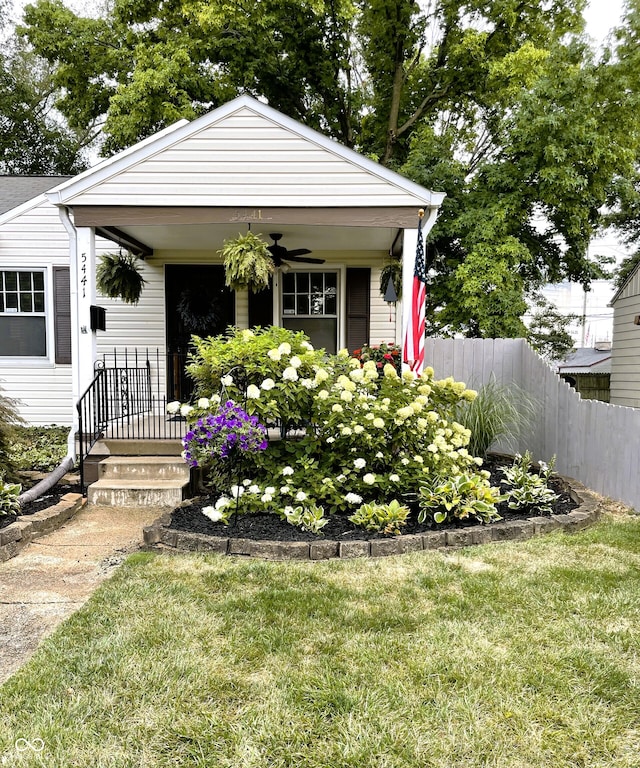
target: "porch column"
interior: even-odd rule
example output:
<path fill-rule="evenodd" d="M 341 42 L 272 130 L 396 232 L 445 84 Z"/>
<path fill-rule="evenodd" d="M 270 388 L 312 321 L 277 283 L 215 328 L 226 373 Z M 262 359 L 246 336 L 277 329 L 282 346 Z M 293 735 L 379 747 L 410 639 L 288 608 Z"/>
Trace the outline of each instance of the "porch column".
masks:
<path fill-rule="evenodd" d="M 94 363 L 96 359 L 96 332 L 91 330 L 90 313 L 90 306 L 96 304 L 96 275 L 95 230 L 91 227 L 77 227 L 76 232 L 76 284 L 77 295 L 75 313 L 72 308 L 72 318 L 75 319 L 77 331 L 77 344 L 74 350 L 73 362 L 76 369 L 76 375 L 73 380 L 79 390 L 73 393 L 77 400 L 84 392 L 91 383 L 94 377 Z"/>

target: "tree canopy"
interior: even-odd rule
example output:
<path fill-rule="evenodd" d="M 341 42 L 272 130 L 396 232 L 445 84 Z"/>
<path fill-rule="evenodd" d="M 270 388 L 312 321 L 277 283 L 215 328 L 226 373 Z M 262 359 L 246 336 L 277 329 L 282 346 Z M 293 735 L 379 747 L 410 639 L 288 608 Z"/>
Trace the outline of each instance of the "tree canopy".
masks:
<path fill-rule="evenodd" d="M 587 285 L 601 270 L 587 259 L 587 245 L 608 214 L 628 212 L 627 221 L 640 219 L 640 188 L 636 172 L 639 143 L 637 95 L 639 0 L 631 0 L 624 26 L 608 49 L 597 55 L 583 35 L 584 0 L 429 0 L 260 0 L 115 0 L 103 18 L 84 18 L 67 9 L 60 0 L 40 0 L 26 9 L 23 32 L 36 53 L 50 63 L 57 107 L 74 130 L 87 130 L 104 120 L 105 154 L 124 148 L 178 119 L 195 117 L 244 92 L 267 100 L 275 108 L 448 196 L 426 249 L 430 273 L 428 331 L 476 336 L 518 336 L 526 332 L 520 318 L 526 310 L 525 295 L 545 282 L 572 279 Z"/>

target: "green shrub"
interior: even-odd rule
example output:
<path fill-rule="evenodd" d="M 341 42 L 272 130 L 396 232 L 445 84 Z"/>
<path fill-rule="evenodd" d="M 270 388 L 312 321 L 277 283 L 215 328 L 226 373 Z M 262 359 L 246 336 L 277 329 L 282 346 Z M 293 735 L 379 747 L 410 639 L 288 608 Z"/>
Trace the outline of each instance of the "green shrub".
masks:
<path fill-rule="evenodd" d="M 18 513 L 20 509 L 18 498 L 21 492 L 21 487 L 19 484 L 11 483 L 7 483 L 0 477 L 0 516 Z"/>
<path fill-rule="evenodd" d="M 361 503 L 385 505 L 393 499 L 417 494 L 420 482 L 433 476 L 473 475 L 483 461 L 467 452 L 470 432 L 454 418 L 462 402 L 471 402 L 477 394 L 451 378 L 435 380 L 432 368 L 426 368 L 420 377 L 410 372 L 399 375 L 394 365 L 385 362 L 381 370 L 374 359 L 361 364 L 344 350 L 329 356 L 322 350 L 314 350 L 304 334 L 280 328 L 248 330 L 232 329 L 223 336 L 195 340 L 195 349 L 188 370 L 196 381 L 198 400 L 192 404 L 171 403 L 170 410 L 182 412 L 193 425 L 217 409 L 221 401 L 233 400 L 270 428 L 268 449 L 248 456 L 234 481 L 243 491 L 232 500 L 241 512 L 264 512 L 316 505 L 329 514 L 337 512 L 353 513 Z"/>
<path fill-rule="evenodd" d="M 401 534 L 401 528 L 405 526 L 410 511 L 408 507 L 402 505 L 395 499 L 387 504 L 379 504 L 373 503 L 361 505 L 355 513 L 348 518 L 353 524 L 370 531 L 381 532 L 388 534 Z"/>
<path fill-rule="evenodd" d="M 487 523 L 500 519 L 496 505 L 504 499 L 499 488 L 490 486 L 489 473 L 482 471 L 475 474 L 464 473 L 446 478 L 434 477 L 422 482 L 420 488 L 420 511 L 418 519 L 422 522 L 429 517 L 435 522 L 440 524 L 451 518 L 462 520 L 472 517 L 483 523 Z"/>
<path fill-rule="evenodd" d="M 24 423 L 17 411 L 17 402 L 3 394 L 1 387 L 0 389 L 0 478 L 15 479 L 18 468 L 12 449 L 16 436 L 17 428 Z"/>
<path fill-rule="evenodd" d="M 11 459 L 18 471 L 34 470 L 44 472 L 49 472 L 55 469 L 67 455 L 67 440 L 70 428 L 51 425 L 46 427 L 16 427 L 14 435 L 14 441 L 10 449 Z"/>
<path fill-rule="evenodd" d="M 456 411 L 456 419 L 471 431 L 471 436 L 468 448 L 472 455 L 484 457 L 489 448 L 500 439 L 504 440 L 511 448 L 518 435 L 530 427 L 534 420 L 538 410 L 536 402 L 523 390 L 515 384 L 508 386 L 499 385 L 492 373 L 491 380 L 479 390 L 478 395 L 473 401 L 463 401 Z"/>
<path fill-rule="evenodd" d="M 534 506 L 541 512 L 551 513 L 554 502 L 558 499 L 558 495 L 547 485 L 555 463 L 555 455 L 548 465 L 541 461 L 539 473 L 529 473 L 532 457 L 528 450 L 524 455 L 516 454 L 512 467 L 501 470 L 505 477 L 503 484 L 510 486 L 506 492 L 509 508 L 516 510 Z"/>

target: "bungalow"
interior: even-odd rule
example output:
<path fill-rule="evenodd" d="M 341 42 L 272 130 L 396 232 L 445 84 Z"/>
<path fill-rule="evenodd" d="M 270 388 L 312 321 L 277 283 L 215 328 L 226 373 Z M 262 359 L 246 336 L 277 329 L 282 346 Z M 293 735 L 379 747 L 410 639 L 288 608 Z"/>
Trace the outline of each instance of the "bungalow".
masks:
<path fill-rule="evenodd" d="M 410 307 L 386 304 L 379 290 L 381 268 L 403 251 L 403 282 L 406 296 L 412 279 L 419 209 L 424 208 L 423 235 L 432 227 L 444 194 L 433 193 L 249 97 L 242 96 L 191 122 L 181 121 L 75 177 L 32 186 L 33 195 L 0 214 L 0 384 L 8 395 L 20 399 L 22 416 L 31 424 L 75 424 L 75 405 L 90 386 L 99 367 L 136 368 L 154 376 L 154 406 L 184 394 L 180 375 L 190 335 L 221 332 L 230 323 L 240 327 L 274 324 L 305 331 L 314 343 L 330 350 L 400 340 Z M 271 287 L 259 294 L 227 290 L 219 251 L 225 240 L 249 230 L 282 247 Z M 96 262 L 100 255 L 121 249 L 138 255 L 145 284 L 137 306 L 100 296 L 96 290 Z"/>
<path fill-rule="evenodd" d="M 614 312 L 614 323 L 611 358 L 610 403 L 618 405 L 640 407 L 640 264 L 639 262 L 613 297 L 611 302 Z"/>

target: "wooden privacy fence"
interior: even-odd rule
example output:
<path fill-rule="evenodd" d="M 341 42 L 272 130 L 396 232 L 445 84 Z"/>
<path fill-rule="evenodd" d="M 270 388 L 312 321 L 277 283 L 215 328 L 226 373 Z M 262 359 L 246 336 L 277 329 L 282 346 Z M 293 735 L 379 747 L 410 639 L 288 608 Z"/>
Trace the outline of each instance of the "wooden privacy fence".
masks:
<path fill-rule="evenodd" d="M 556 454 L 556 471 L 577 479 L 593 490 L 640 510 L 640 409 L 613 405 L 593 400 L 584 400 L 537 355 L 524 339 L 442 339 L 426 338 L 425 364 L 433 367 L 437 378 L 453 377 L 477 390 L 494 375 L 499 384 L 507 385 L 515 383 L 536 401 L 538 412 L 536 420 L 528 431 L 518 436 L 511 447 L 518 451 L 530 450 L 537 460 L 548 460 Z M 498 445 L 497 449 L 505 449 L 507 445 Z"/>

